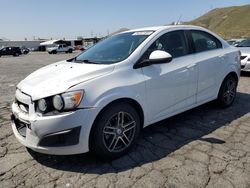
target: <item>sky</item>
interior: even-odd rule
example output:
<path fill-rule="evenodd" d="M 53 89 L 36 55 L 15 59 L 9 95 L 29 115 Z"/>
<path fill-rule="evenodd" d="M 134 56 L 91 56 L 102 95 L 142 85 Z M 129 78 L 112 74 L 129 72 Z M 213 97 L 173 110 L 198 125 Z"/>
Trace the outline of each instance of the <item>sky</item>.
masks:
<path fill-rule="evenodd" d="M 174 21 L 178 21 L 181 16 L 181 21 L 190 21 L 202 15 L 212 9 L 222 7 L 250 4 L 250 0 L 163 0 L 91 0 L 0 0 L 0 38 L 6 38 L 12 40 L 24 40 L 24 38 L 31 40 L 34 38 L 60 39 L 61 38 L 73 39 L 79 36 L 86 37 L 104 36 L 121 28 L 127 28 L 132 29 L 149 26 L 164 25 L 171 23 Z"/>

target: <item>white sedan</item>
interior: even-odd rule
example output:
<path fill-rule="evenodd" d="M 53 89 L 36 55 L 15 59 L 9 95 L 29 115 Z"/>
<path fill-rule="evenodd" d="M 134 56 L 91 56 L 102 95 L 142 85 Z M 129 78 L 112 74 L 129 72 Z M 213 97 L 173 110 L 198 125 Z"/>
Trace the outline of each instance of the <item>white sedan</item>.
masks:
<path fill-rule="evenodd" d="M 241 70 L 244 71 L 248 71 L 249 73 L 250 69 L 250 39 L 248 39 L 242 42 L 238 45 L 237 46 L 241 52 Z"/>
<path fill-rule="evenodd" d="M 38 152 L 61 155 L 82 153 L 91 151 L 102 157 L 111 158 L 120 156 L 128 151 L 134 144 L 142 128 L 215 99 L 221 107 L 227 107 L 233 104 L 240 75 L 240 53 L 238 49 L 231 46 L 217 35 L 203 28 L 194 26 L 160 26 L 127 31 L 110 37 L 98 43 L 76 57 L 70 60 L 58 62 L 35 71 L 17 85 L 15 100 L 12 106 L 12 127 L 17 140 L 27 147 Z"/>

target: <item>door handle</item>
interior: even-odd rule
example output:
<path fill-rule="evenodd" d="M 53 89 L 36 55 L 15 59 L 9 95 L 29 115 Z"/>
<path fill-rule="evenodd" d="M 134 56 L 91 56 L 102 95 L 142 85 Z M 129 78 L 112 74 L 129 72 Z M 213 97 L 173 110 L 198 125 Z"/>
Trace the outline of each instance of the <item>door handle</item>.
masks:
<path fill-rule="evenodd" d="M 196 64 L 191 64 L 187 66 L 188 69 L 192 68 L 196 66 Z"/>

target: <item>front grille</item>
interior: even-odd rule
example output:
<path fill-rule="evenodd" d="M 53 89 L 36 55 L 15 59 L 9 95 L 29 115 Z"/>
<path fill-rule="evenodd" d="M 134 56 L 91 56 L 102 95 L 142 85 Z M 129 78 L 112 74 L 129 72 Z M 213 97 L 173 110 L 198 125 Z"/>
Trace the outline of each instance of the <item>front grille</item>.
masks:
<path fill-rule="evenodd" d="M 11 119 L 14 123 L 16 127 L 17 130 L 21 136 L 25 138 L 26 136 L 26 132 L 27 128 L 30 128 L 30 124 L 22 121 L 18 119 L 13 115 L 12 114 Z"/>
<path fill-rule="evenodd" d="M 241 60 L 243 60 L 248 56 L 241 56 Z"/>

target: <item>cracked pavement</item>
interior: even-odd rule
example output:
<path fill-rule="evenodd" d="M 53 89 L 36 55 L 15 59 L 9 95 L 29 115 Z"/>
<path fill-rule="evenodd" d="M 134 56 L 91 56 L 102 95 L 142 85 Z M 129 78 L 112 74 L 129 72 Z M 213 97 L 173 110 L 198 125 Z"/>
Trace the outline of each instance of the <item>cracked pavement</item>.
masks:
<path fill-rule="evenodd" d="M 218 109 L 214 103 L 207 104 L 158 123 L 143 130 L 141 135 L 134 148 L 125 156 L 113 161 L 104 161 L 89 153 L 85 154 L 68 156 L 55 156 L 36 153 L 27 149 L 16 140 L 12 132 L 10 124 L 10 106 L 14 97 L 16 84 L 34 70 L 47 64 L 72 57 L 75 54 L 65 54 L 49 55 L 45 53 L 31 53 L 26 56 L 14 57 L 0 57 L 0 187 L 102 187 L 167 187 L 171 188 L 180 187 L 201 187 L 250 188 L 250 74 L 244 73 L 239 83 L 237 97 L 233 106 L 226 109 Z"/>

